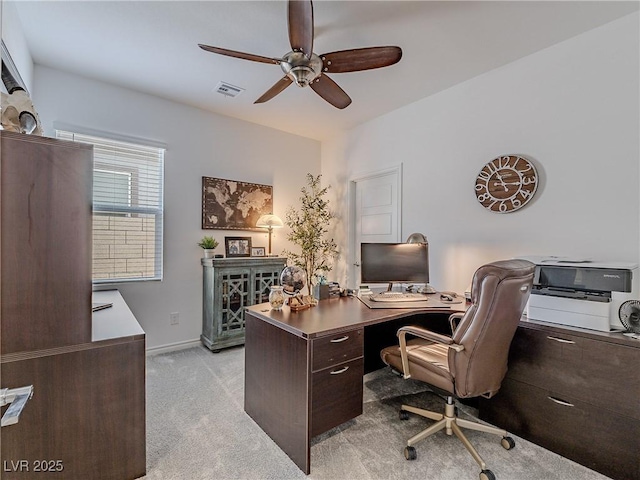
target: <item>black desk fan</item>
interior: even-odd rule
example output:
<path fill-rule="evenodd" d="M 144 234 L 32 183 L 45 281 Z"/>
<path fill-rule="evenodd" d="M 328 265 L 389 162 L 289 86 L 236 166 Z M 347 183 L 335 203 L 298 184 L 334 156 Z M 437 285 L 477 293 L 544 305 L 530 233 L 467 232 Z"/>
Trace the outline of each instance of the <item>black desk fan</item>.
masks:
<path fill-rule="evenodd" d="M 622 303 L 619 309 L 619 318 L 621 322 L 630 334 L 626 334 L 635 338 L 640 338 L 640 300 L 629 300 Z"/>

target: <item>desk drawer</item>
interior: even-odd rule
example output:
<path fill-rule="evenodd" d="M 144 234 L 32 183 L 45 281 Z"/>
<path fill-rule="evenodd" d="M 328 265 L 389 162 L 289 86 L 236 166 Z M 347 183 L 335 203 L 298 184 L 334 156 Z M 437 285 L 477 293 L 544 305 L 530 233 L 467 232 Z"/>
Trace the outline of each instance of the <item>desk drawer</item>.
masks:
<path fill-rule="evenodd" d="M 354 359 L 363 356 L 363 328 L 351 331 L 326 337 L 321 337 L 313 340 L 312 353 L 312 371 L 316 371 Z"/>
<path fill-rule="evenodd" d="M 312 390 L 311 395 L 312 399 L 311 426 L 311 437 L 320 434 L 361 414 L 363 410 L 363 380 L 364 362 L 362 356 L 360 358 L 319 371 L 312 374 Z"/>
<path fill-rule="evenodd" d="M 573 398 L 516 381 L 506 379 L 496 397 L 489 400 L 482 400 L 480 406 L 480 418 L 592 469 L 618 480 L 640 480 L 640 422 L 623 415 L 610 412 Z M 613 397 L 609 400 L 616 404 L 617 399 Z"/>
<path fill-rule="evenodd" d="M 510 352 L 508 378 L 519 381 L 583 401 L 640 420 L 640 376 L 634 372 L 634 366 L 640 364 L 640 348 L 634 348 L 566 333 L 561 334 L 549 331 L 519 328 L 512 343 Z"/>

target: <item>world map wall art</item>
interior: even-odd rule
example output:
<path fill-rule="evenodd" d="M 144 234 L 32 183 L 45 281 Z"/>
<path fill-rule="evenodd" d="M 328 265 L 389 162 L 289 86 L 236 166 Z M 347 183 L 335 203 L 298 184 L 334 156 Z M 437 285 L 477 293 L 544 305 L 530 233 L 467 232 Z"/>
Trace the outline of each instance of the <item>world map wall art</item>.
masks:
<path fill-rule="evenodd" d="M 209 177 L 202 177 L 202 229 L 256 230 L 263 230 L 255 226 L 259 216 L 272 213 L 273 206 L 272 191 L 272 186 Z"/>

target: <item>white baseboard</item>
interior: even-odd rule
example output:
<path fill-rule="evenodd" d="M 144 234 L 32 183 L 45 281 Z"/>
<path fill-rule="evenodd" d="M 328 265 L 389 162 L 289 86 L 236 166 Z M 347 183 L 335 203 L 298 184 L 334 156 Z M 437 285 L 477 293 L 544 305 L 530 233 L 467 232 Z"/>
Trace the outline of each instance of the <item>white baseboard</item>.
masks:
<path fill-rule="evenodd" d="M 149 348 L 146 349 L 146 356 L 150 356 L 158 354 L 190 348 L 201 345 L 200 339 L 191 340 L 158 346 Z"/>

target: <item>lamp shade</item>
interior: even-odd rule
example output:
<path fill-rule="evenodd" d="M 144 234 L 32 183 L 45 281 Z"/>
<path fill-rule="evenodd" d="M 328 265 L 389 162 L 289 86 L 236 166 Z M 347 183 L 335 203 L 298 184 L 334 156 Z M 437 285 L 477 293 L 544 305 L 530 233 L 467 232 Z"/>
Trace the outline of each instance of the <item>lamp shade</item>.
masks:
<path fill-rule="evenodd" d="M 284 225 L 282 221 L 278 216 L 271 214 L 263 215 L 257 220 L 256 227 L 265 228 L 282 228 Z"/>

